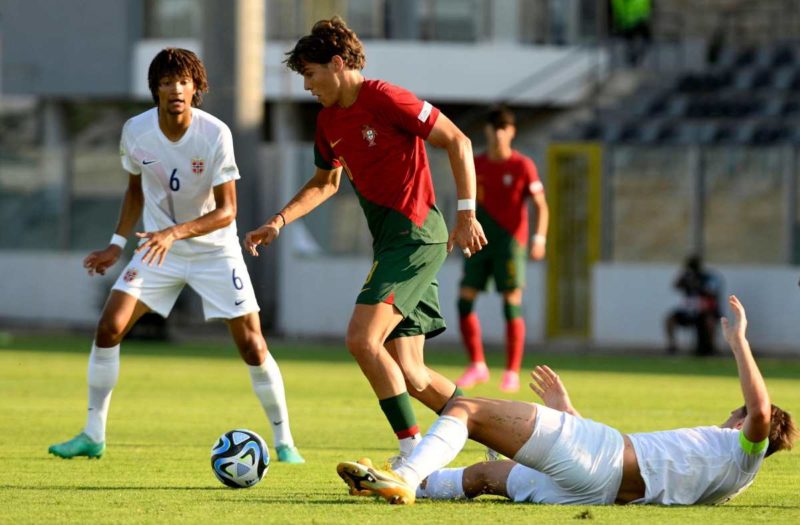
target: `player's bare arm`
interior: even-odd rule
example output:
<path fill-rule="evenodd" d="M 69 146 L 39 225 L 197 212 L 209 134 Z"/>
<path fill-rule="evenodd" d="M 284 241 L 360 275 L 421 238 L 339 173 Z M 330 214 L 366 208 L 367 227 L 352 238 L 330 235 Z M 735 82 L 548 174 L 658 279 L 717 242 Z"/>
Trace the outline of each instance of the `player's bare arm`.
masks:
<path fill-rule="evenodd" d="M 320 205 L 338 191 L 341 178 L 342 167 L 331 170 L 317 168 L 314 175 L 298 192 L 283 209 L 258 228 L 249 232 L 245 235 L 244 246 L 246 251 L 254 256 L 258 256 L 257 249 L 258 245 L 267 246 L 277 237 L 284 226 L 304 216 Z"/>
<path fill-rule="evenodd" d="M 771 417 L 771 404 L 766 385 L 753 357 L 746 335 L 747 321 L 745 310 L 743 306 L 736 296 L 731 295 L 728 301 L 730 309 L 733 314 L 733 320 L 729 321 L 725 316 L 721 320 L 723 334 L 735 357 L 741 386 L 747 412 L 742 430 L 746 438 L 753 443 L 759 443 L 769 436 Z"/>
<path fill-rule="evenodd" d="M 178 224 L 156 232 L 140 232 L 135 235 L 140 238 L 147 240 L 137 248 L 136 253 L 144 252 L 142 261 L 150 265 L 156 263 L 161 266 L 167 254 L 175 241 L 204 235 L 225 227 L 235 220 L 237 209 L 235 181 L 232 180 L 218 185 L 213 188 L 213 192 L 216 205 L 215 209 L 193 220 Z"/>
<path fill-rule="evenodd" d="M 447 151 L 456 186 L 458 200 L 469 199 L 474 200 L 476 196 L 476 179 L 471 142 L 445 114 L 440 114 L 427 140 L 431 144 Z M 469 210 L 457 211 L 457 221 L 448 241 L 448 251 L 452 249 L 454 245 L 458 245 L 467 255 L 478 252 L 488 243 L 482 228 L 475 215 L 475 209 Z"/>
<path fill-rule="evenodd" d="M 533 203 L 536 210 L 536 214 L 534 234 L 531 244 L 529 255 L 532 260 L 542 260 L 546 254 L 546 239 L 549 221 L 549 209 L 544 192 L 538 192 L 533 195 Z"/>
<path fill-rule="evenodd" d="M 533 380 L 529 385 L 531 389 L 535 393 L 540 397 L 546 406 L 555 410 L 563 411 L 578 417 L 582 417 L 578 411 L 573 407 L 566 388 L 558 375 L 546 365 L 539 365 L 530 373 Z"/>
<path fill-rule="evenodd" d="M 129 175 L 128 187 L 125 193 L 115 233 L 127 238 L 130 234 L 141 217 L 144 204 L 144 197 L 141 184 L 141 176 Z M 91 252 L 83 261 L 83 265 L 88 271 L 89 275 L 105 275 L 105 271 L 118 261 L 123 249 L 115 244 L 110 244 L 104 249 Z"/>

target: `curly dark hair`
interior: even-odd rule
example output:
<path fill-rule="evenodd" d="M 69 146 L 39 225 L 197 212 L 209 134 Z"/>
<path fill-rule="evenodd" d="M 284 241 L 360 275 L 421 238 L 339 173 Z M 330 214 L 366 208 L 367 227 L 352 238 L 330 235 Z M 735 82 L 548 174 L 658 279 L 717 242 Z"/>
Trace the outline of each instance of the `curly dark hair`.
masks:
<path fill-rule="evenodd" d="M 286 53 L 287 57 L 284 62 L 293 71 L 302 74 L 304 66 L 308 63 L 328 64 L 336 54 L 341 57 L 347 67 L 351 69 L 361 70 L 365 67 L 366 59 L 362 44 L 355 32 L 348 27 L 343 19 L 337 16 L 327 20 L 321 20 L 314 24 L 310 34 L 301 38 L 292 50 Z"/>
<path fill-rule="evenodd" d="M 192 106 L 201 107 L 203 95 L 208 89 L 207 72 L 202 62 L 194 52 L 185 49 L 175 48 L 165 48 L 156 55 L 149 66 L 148 75 L 148 84 L 154 103 L 158 106 L 158 90 L 160 80 L 165 77 L 182 76 L 191 77 L 196 91 L 192 101 Z"/>

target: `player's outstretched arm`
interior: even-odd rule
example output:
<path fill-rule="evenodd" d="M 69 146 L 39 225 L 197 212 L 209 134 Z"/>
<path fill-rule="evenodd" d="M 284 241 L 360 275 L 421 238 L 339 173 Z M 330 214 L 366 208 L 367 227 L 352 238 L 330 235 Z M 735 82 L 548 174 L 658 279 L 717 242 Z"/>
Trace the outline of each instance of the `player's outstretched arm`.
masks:
<path fill-rule="evenodd" d="M 117 225 L 114 233 L 126 239 L 133 230 L 141 216 L 144 204 L 144 198 L 141 183 L 141 176 L 129 174 L 129 182 L 123 200 Z M 90 275 L 98 274 L 103 276 L 107 269 L 116 263 L 122 253 L 122 247 L 115 244 L 110 244 L 104 249 L 91 252 L 83 261 L 83 265 Z"/>
<path fill-rule="evenodd" d="M 759 443 L 768 437 L 770 428 L 771 416 L 771 404 L 766 385 L 754 359 L 746 336 L 747 320 L 744 307 L 735 295 L 730 295 L 728 301 L 730 309 L 733 314 L 733 320 L 729 321 L 726 317 L 721 318 L 721 322 L 723 334 L 735 357 L 741 386 L 747 412 L 742 431 L 747 439 L 753 443 Z"/>
<path fill-rule="evenodd" d="M 540 397 L 546 406 L 555 410 L 563 411 L 578 417 L 582 417 L 578 411 L 573 407 L 566 388 L 558 375 L 546 365 L 538 365 L 531 373 L 531 377 L 534 381 L 529 384 L 530 388 Z"/>
<path fill-rule="evenodd" d="M 258 256 L 257 248 L 259 245 L 268 246 L 279 235 L 281 228 L 309 213 L 337 192 L 340 184 L 342 168 L 336 168 L 332 170 L 328 170 L 317 167 L 314 175 L 298 192 L 282 210 L 274 215 L 258 228 L 247 233 L 243 244 L 246 251 L 254 256 Z"/>
<path fill-rule="evenodd" d="M 476 180 L 472 147 L 470 141 L 452 121 L 443 114 L 440 113 L 428 137 L 428 142 L 447 151 L 452 172 L 455 180 L 458 201 L 468 199 L 474 201 L 476 197 Z M 457 211 L 457 221 L 448 241 L 448 252 L 452 249 L 454 245 L 458 245 L 468 257 L 481 249 L 488 243 L 482 228 L 476 218 L 474 207 L 468 209 Z"/>

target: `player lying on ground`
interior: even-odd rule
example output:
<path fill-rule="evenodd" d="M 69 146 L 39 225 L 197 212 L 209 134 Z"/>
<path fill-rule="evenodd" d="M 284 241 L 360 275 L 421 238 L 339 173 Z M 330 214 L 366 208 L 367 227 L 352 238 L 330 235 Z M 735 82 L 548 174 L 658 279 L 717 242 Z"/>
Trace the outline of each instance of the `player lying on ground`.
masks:
<path fill-rule="evenodd" d="M 624 434 L 608 426 L 581 417 L 575 409 L 557 375 L 545 367 L 537 367 L 531 387 L 548 406 L 510 401 L 464 398 L 454 400 L 412 453 L 406 464 L 393 471 L 377 470 L 368 461 L 339 463 L 337 471 L 355 494 L 375 493 L 392 503 L 412 504 L 417 496 L 442 499 L 489 494 L 502 495 L 516 502 L 559 504 L 608 504 L 644 503 L 669 505 L 712 504 L 724 503 L 750 485 L 766 456 L 791 447 L 797 432 L 790 416 L 772 403 L 745 336 L 747 322 L 743 306 L 733 295 L 728 300 L 735 317 L 733 324 L 722 319 L 722 331 L 734 354 L 745 404 L 734 410 L 722 425 L 646 433 Z M 441 469 L 456 457 L 469 437 L 515 460 L 483 463 L 463 469 Z"/>
<path fill-rule="evenodd" d="M 90 275 L 103 274 L 118 261 L 128 237 L 142 216 L 146 233 L 136 233 L 141 241 L 135 255 L 114 284 L 98 324 L 88 364 L 88 416 L 83 432 L 68 441 L 50 446 L 49 452 L 64 459 L 78 456 L 99 457 L 104 453 L 106 424 L 112 390 L 118 380 L 120 342 L 141 316 L 151 310 L 166 318 L 186 283 L 201 296 L 206 319 L 223 318 L 249 370 L 253 388 L 271 424 L 279 462 L 304 463 L 294 444 L 290 429 L 281 372 L 268 349 L 261 330 L 258 306 L 239 244 L 236 227 L 236 180 L 240 178 L 234 155 L 231 132 L 223 122 L 199 109 L 208 82 L 205 67 L 192 51 L 170 48 L 161 51 L 152 61 L 147 76 L 155 107 L 127 121 L 123 128 L 120 149 L 122 166 L 130 175 L 116 230 L 108 247 L 91 253 L 83 262 Z"/>

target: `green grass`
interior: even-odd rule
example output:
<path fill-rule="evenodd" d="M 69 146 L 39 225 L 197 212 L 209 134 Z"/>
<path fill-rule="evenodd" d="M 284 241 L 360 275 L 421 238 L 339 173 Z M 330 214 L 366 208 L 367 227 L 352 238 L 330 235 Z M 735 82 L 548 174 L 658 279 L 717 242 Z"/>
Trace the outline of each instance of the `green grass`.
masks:
<path fill-rule="evenodd" d="M 209 467 L 209 449 L 220 433 L 240 426 L 260 432 L 271 443 L 268 425 L 251 391 L 248 375 L 231 344 L 162 344 L 130 342 L 124 343 L 120 379 L 113 395 L 106 456 L 100 461 L 58 459 L 46 454 L 47 445 L 75 435 L 84 423 L 86 387 L 85 380 L 88 340 L 75 338 L 39 338 L 8 340 L 0 349 L 0 451 L 4 475 L 0 481 L 0 523 L 45 523 L 68 522 L 107 523 L 472 523 L 558 523 L 586 518 L 599 523 L 637 522 L 662 523 L 800 522 L 800 452 L 781 453 L 768 460 L 750 489 L 725 506 L 684 508 L 640 507 L 570 507 L 515 505 L 498 498 L 483 498 L 470 502 L 421 502 L 409 508 L 396 508 L 371 499 L 349 497 L 334 470 L 337 462 L 367 456 L 380 460 L 395 453 L 395 441 L 366 381 L 342 346 L 272 344 L 272 349 L 284 373 L 294 436 L 308 463 L 299 467 L 273 463 L 265 479 L 251 490 L 228 490 L 215 479 Z M 629 432 L 719 423 L 742 401 L 732 359 L 695 360 L 688 358 L 533 354 L 526 355 L 526 368 L 543 361 L 561 372 L 581 413 Z M 762 359 L 760 363 L 775 402 L 800 415 L 800 362 Z M 427 362 L 448 376 L 457 376 L 464 363 L 459 351 L 430 349 Z M 495 371 L 492 382 L 473 391 L 477 395 L 506 398 L 497 391 L 501 354 L 489 356 Z M 455 462 L 464 465 L 483 459 L 483 447 L 470 442 Z M 417 404 L 417 414 L 424 429 L 433 421 L 434 415 Z M 522 390 L 515 399 L 532 399 L 532 393 Z"/>

